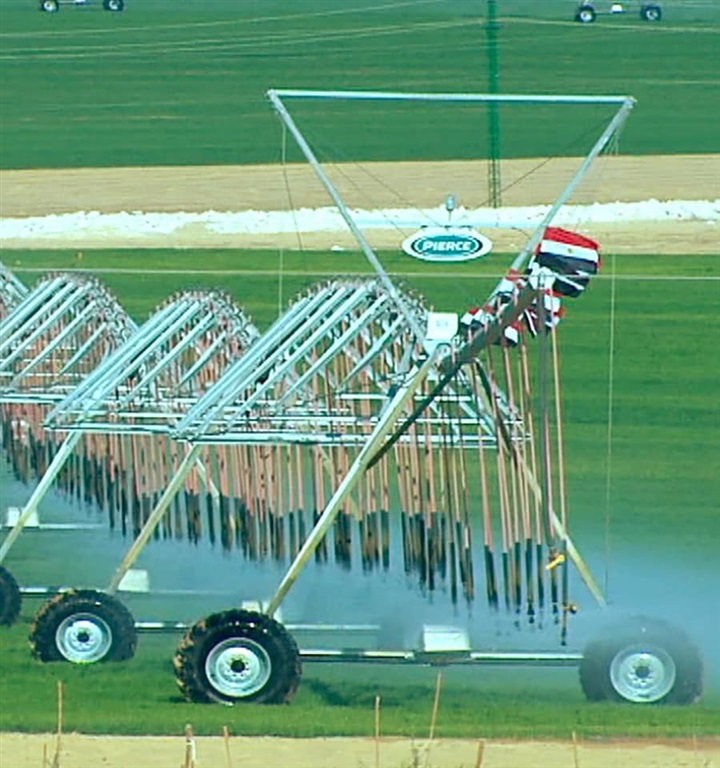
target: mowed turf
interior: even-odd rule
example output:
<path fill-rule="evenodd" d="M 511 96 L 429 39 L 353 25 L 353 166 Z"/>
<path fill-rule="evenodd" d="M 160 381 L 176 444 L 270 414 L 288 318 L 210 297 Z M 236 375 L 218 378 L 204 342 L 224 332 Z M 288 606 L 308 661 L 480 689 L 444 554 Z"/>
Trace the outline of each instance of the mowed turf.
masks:
<path fill-rule="evenodd" d="M 217 164 L 279 161 L 282 131 L 264 96 L 269 88 L 483 92 L 489 90 L 485 4 L 474 0 L 410 0 L 393 2 L 322 0 L 217 0 L 181 4 L 155 0 L 128 3 L 124 14 L 108 14 L 92 4 L 85 8 L 64 7 L 58 14 L 39 14 L 30 0 L 1 0 L 0 61 L 3 87 L 0 96 L 0 168 Z M 502 4 L 498 36 L 499 90 L 506 93 L 628 94 L 639 101 L 622 139 L 622 151 L 632 154 L 720 151 L 720 90 L 720 16 L 714 3 L 678 3 L 660 24 L 646 24 L 634 15 L 601 18 L 592 26 L 572 22 L 573 3 L 557 0 L 544 3 L 510 0 Z M 329 159 L 478 158 L 489 153 L 487 107 L 420 107 L 406 104 L 381 106 L 314 103 L 297 107 L 301 126 Z M 530 108 L 505 106 L 499 110 L 503 156 L 547 157 L 582 153 L 607 119 L 608 108 L 547 106 Z"/>
<path fill-rule="evenodd" d="M 605 269 L 580 299 L 566 301 L 567 315 L 560 328 L 570 524 L 575 541 L 618 610 L 663 616 L 684 627 L 707 655 L 708 675 L 704 704 L 688 708 L 656 708 L 588 704 L 582 697 L 575 670 L 446 670 L 439 733 L 445 736 L 566 736 L 572 729 L 584 736 L 713 734 L 720 706 L 720 662 L 717 651 L 717 552 L 720 545 L 717 504 L 720 493 L 720 438 L 716 384 L 720 363 L 717 349 L 720 272 L 714 257 L 606 256 Z M 61 665 L 39 666 L 27 657 L 26 624 L 0 636 L 6 651 L 0 656 L 0 673 L 17 706 L 0 712 L 0 727 L 40 730 L 52 727 L 54 681 L 66 681 L 68 727 L 97 732 L 162 733 L 189 719 L 201 732 L 216 733 L 228 721 L 235 732 L 295 735 L 359 734 L 369 732 L 374 695 L 381 695 L 388 708 L 383 720 L 387 732 L 421 736 L 427 726 L 436 672 L 431 669 L 375 669 L 307 665 L 299 694 L 289 709 L 236 713 L 179 702 L 169 661 L 177 638 L 143 638 L 136 660 L 127 665 L 78 669 Z M 211 251 L 202 253 L 166 251 L 85 252 L 81 268 L 95 272 L 140 323 L 172 292 L 193 287 L 218 287 L 229 292 L 264 329 L 300 290 L 342 272 L 369 273 L 362 254 L 284 253 L 282 263 L 274 252 Z M 461 311 L 487 294 L 511 258 L 497 254 L 483 262 L 448 267 L 411 263 L 396 255 L 382 254 L 384 263 L 402 286 L 422 294 L 436 309 Z M 5 261 L 30 285 L 47 269 L 78 268 L 76 252 L 5 252 Z M 40 555 L 39 542 L 25 540 L 14 550 L 8 564 L 41 583 L 56 583 L 70 568 Z M 571 646 L 586 639 L 588 620 L 597 630 L 606 622 L 580 584 L 572 590 L 581 612 L 571 623 Z M 83 584 L 106 584 L 108 563 L 103 559 L 101 575 L 86 550 L 78 563 Z M 542 639 L 522 632 L 508 639 L 531 649 Z M 480 595 L 473 610 L 476 620 L 493 622 Z M 612 401 L 609 397 L 611 315 L 614 323 Z M 108 707 L 87 707 L 87 701 L 101 694 Z M 27 621 L 38 603 L 29 601 L 24 612 Z M 212 608 L 198 603 L 194 620 Z M 246 591 L 245 583 L 229 587 Z M 493 647 L 503 647 L 502 634 Z"/>
<path fill-rule="evenodd" d="M 715 257 L 607 256 L 604 270 L 580 299 L 566 301 L 567 313 L 560 330 L 570 526 L 577 545 L 619 611 L 662 616 L 685 628 L 705 654 L 708 670 L 704 703 L 689 708 L 598 705 L 584 701 L 575 670 L 446 670 L 438 736 L 568 736 L 669 736 L 714 734 L 720 709 L 720 664 L 717 621 L 720 473 L 720 439 L 717 383 L 720 361 L 717 346 L 720 273 Z M 178 637 L 143 638 L 136 659 L 127 664 L 79 668 L 66 665 L 40 665 L 30 659 L 25 638 L 37 601 L 27 601 L 20 626 L 0 632 L 0 680 L 14 707 L 0 707 L 0 729 L 47 730 L 53 728 L 55 682 L 66 683 L 66 727 L 87 732 L 168 733 L 191 721 L 199 733 L 216 733 L 227 723 L 235 733 L 270 733 L 297 736 L 371 733 L 374 696 L 383 697 L 385 732 L 421 737 L 427 728 L 437 670 L 306 666 L 301 689 L 290 708 L 234 710 L 182 703 L 175 688 L 170 660 Z M 340 273 L 369 273 L 361 254 L 283 253 L 266 252 L 214 251 L 200 253 L 167 251 L 85 252 L 81 268 L 95 272 L 140 323 L 172 292 L 195 287 L 217 287 L 229 292 L 264 330 L 298 291 Z M 456 272 L 383 253 L 384 262 L 395 278 L 439 310 L 461 311 L 486 295 L 511 258 L 497 254 L 483 263 L 459 265 Z M 6 563 L 26 583 L 64 583 L 72 571 L 84 585 L 103 585 L 119 555 L 103 556 L 106 543 L 91 551 L 80 535 L 64 537 L 57 558 L 46 547 L 52 542 L 23 537 Z M 3 253 L 4 261 L 29 285 L 48 270 L 79 268 L 75 251 Z M 581 612 L 571 623 L 571 644 L 585 641 L 589 624 L 597 630 L 606 622 L 581 584 L 572 588 Z M 531 649 L 548 640 L 527 632 L 507 632 L 507 626 L 490 642 L 501 650 L 507 641 Z M 472 611 L 476 621 L 496 626 L 480 595 Z M 232 577 L 225 588 L 246 596 L 250 584 Z M 188 551 L 173 566 L 200 565 L 199 556 Z M 218 608 L 208 602 L 197 604 L 192 620 Z M 200 587 L 207 575 L 201 568 L 196 577 Z M 354 620 L 366 620 L 361 608 Z M 611 348 L 611 317 L 615 330 Z"/>
<path fill-rule="evenodd" d="M 59 664 L 41 665 L 30 659 L 25 638 L 27 623 L 0 631 L 1 667 L 4 700 L 13 704 L 0 707 L 0 731 L 53 732 L 57 725 L 57 680 L 64 683 L 64 729 L 83 733 L 156 734 L 180 733 L 189 721 L 198 735 L 219 735 L 227 725 L 233 734 L 302 737 L 348 735 L 373 736 L 375 696 L 381 696 L 382 735 L 401 735 L 426 740 L 429 731 L 438 672 L 443 675 L 435 738 L 570 738 L 573 731 L 581 738 L 716 736 L 719 695 L 711 692 L 704 703 L 690 707 L 635 707 L 609 703 L 589 704 L 583 699 L 574 669 L 413 668 L 306 664 L 299 690 L 290 706 L 224 706 L 187 703 L 179 697 L 170 663 L 178 638 L 142 636 L 136 657 L 127 663 L 84 667 Z"/>

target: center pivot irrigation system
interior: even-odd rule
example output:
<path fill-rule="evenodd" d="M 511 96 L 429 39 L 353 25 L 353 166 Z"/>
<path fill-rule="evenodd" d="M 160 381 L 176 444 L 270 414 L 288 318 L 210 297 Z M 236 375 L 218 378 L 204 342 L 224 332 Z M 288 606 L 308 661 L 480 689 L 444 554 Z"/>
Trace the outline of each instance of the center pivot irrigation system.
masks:
<path fill-rule="evenodd" d="M 41 478 L 0 549 L 2 563 L 49 488 L 56 480 L 69 493 L 107 510 L 111 525 L 133 539 L 106 589 L 62 590 L 38 611 L 29 637 L 36 658 L 83 663 L 130 658 L 135 651 L 137 632 L 150 627 L 134 621 L 117 594 L 148 542 L 168 538 L 210 539 L 250 560 L 290 563 L 271 598 L 206 616 L 185 630 L 173 661 L 179 687 L 190 701 L 279 703 L 290 700 L 300 681 L 302 661 L 446 664 L 579 664 L 582 688 L 590 699 L 690 703 L 700 695 L 702 659 L 681 631 L 662 622 L 638 618 L 614 627 L 579 653 L 568 650 L 573 568 L 600 607 L 606 600 L 569 534 L 563 448 L 558 336 L 563 301 L 580 296 L 600 266 L 598 243 L 552 224 L 596 158 L 617 136 L 635 102 L 625 97 L 269 91 L 269 102 L 317 175 L 376 273 L 372 278 L 330 280 L 305 291 L 262 335 L 229 298 L 216 292 L 188 292 L 172 297 L 138 328 L 93 280 L 75 275 L 51 275 L 30 292 L 3 269 L 0 333 L 0 396 L 3 444 L 17 475 Z M 462 315 L 432 311 L 419 296 L 393 282 L 286 106 L 293 100 L 454 103 L 466 106 L 496 104 L 605 104 L 616 110 L 576 172 L 485 302 Z M 347 568 L 359 558 L 364 570 L 390 569 L 400 550 L 404 573 L 426 594 L 447 594 L 452 603 L 472 602 L 484 591 L 489 613 L 511 615 L 514 626 L 556 632 L 559 652 L 474 650 L 465 631 L 445 626 L 424 626 L 414 647 L 300 648 L 279 613 L 284 600 L 309 563 L 334 559 Z M 19 590 L 8 570 L 0 567 L 0 616 L 7 624 L 18 616 Z"/>

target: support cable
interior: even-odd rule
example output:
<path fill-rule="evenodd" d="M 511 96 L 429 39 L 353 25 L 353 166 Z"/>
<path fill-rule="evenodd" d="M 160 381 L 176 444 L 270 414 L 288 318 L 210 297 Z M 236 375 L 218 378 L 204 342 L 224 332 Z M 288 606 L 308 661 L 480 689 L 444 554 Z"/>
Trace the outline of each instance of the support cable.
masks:
<path fill-rule="evenodd" d="M 616 318 L 616 258 L 613 252 L 611 259 L 609 325 L 608 380 L 607 388 L 608 392 L 606 473 L 605 503 L 604 570 L 604 593 L 609 599 L 609 571 L 611 547 L 611 537 L 610 532 L 612 484 L 614 395 L 615 328 Z"/>

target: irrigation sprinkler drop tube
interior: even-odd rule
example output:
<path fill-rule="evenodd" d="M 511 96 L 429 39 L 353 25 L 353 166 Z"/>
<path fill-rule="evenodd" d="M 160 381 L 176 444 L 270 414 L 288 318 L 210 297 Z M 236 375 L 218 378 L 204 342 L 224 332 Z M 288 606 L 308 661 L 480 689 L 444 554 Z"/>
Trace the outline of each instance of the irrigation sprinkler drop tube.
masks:
<path fill-rule="evenodd" d="M 367 467 L 378 446 L 391 430 L 398 416 L 424 380 L 435 362 L 438 346 L 427 357 L 420 367 L 411 372 L 406 382 L 400 386 L 381 415 L 374 429 L 332 497 L 292 563 L 267 607 L 267 614 L 273 616 L 334 521 L 346 496 L 350 493 Z"/>
<path fill-rule="evenodd" d="M 81 431 L 69 433 L 56 453 L 19 516 L 15 524 L 0 548 L 0 563 L 2 563 L 33 513 L 37 510 L 38 506 L 47 493 L 54 480 L 72 452 L 82 435 Z"/>
<path fill-rule="evenodd" d="M 180 464 L 175 474 L 155 507 L 115 572 L 108 588 L 108 593 L 113 594 L 118 590 L 121 581 L 131 567 L 150 538 L 193 465 L 197 460 L 202 449 L 202 445 L 193 445 L 189 449 Z"/>

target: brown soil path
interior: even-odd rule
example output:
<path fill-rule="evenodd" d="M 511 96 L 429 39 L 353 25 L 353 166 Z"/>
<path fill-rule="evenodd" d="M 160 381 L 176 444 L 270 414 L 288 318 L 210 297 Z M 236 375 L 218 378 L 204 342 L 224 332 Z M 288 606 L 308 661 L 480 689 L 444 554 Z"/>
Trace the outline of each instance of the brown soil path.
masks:
<path fill-rule="evenodd" d="M 328 206 L 330 198 L 308 165 L 287 166 L 233 166 L 0 171 L 0 217 L 20 217 L 86 211 L 109 213 L 127 211 L 174 212 L 295 210 Z M 326 169 L 349 208 L 436 207 L 451 193 L 468 209 L 486 204 L 487 163 L 481 162 L 385 163 L 335 166 Z M 660 200 L 720 200 L 720 155 L 681 155 L 657 157 L 608 156 L 598 159 L 570 202 L 579 204 Z M 582 231 L 598 239 L 606 251 L 660 253 L 720 253 L 720 226 L 718 222 L 684 221 L 678 222 L 585 225 Z M 500 164 L 504 206 L 550 204 L 579 167 L 579 158 L 550 160 L 508 160 Z M 152 247 L 271 247 L 296 248 L 353 247 L 352 237 L 343 234 L 277 235 L 214 234 L 201 227 L 188 227 L 177 233 L 147 237 L 139 244 Z M 2 241 L 5 247 L 46 247 L 50 245 L 88 247 L 139 246 L 138 241 L 115 234 L 87 239 L 77 235 L 63 236 L 56 244 L 43 240 Z M 489 233 L 499 250 L 520 248 L 528 232 L 500 230 Z M 402 233 L 377 230 L 370 239 L 375 247 L 396 246 Z"/>
<path fill-rule="evenodd" d="M 648 741 L 599 742 L 578 742 L 508 741 L 438 740 L 433 743 L 387 738 L 377 743 L 372 739 L 348 738 L 296 739 L 260 737 L 231 737 L 226 747 L 223 738 L 204 738 L 195 739 L 195 750 L 197 768 L 317 768 L 402 768 L 413 764 L 435 768 L 541 768 L 693 768 L 720 768 L 720 740 L 675 741 L 660 743 Z M 184 737 L 120 737 L 63 735 L 60 751 L 60 765 L 64 768 L 176 768 L 185 765 L 186 746 Z M 54 735 L 2 734 L 0 736 L 0 765 L 4 768 L 37 768 L 43 765 L 43 754 L 52 762 L 58 741 Z"/>

